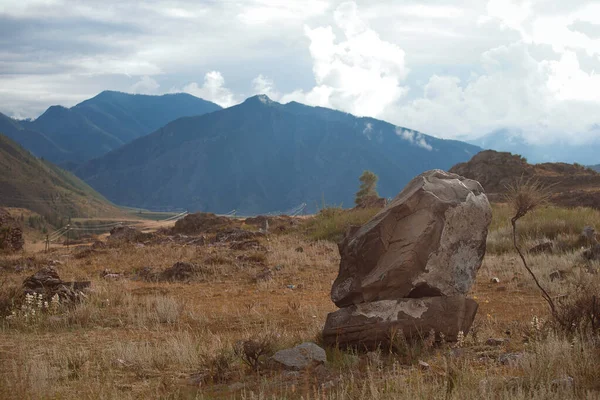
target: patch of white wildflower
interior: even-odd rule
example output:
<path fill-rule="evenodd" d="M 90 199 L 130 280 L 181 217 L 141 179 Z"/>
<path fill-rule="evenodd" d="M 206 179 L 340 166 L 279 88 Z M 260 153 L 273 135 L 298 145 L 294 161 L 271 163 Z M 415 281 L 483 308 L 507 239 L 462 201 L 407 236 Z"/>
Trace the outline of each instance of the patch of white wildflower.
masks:
<path fill-rule="evenodd" d="M 60 307 L 60 298 L 58 294 L 56 294 L 51 298 L 50 303 L 44 300 L 43 294 L 35 293 L 31 294 L 27 293 L 21 307 L 15 307 L 7 318 L 9 320 L 15 320 L 27 323 L 33 323 L 39 321 L 44 315 L 51 314 L 58 314 Z"/>

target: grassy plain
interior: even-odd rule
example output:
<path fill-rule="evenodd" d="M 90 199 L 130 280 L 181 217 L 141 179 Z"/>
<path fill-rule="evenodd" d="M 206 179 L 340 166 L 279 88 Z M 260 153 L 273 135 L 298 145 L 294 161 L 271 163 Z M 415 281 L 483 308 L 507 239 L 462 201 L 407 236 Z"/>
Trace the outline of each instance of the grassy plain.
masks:
<path fill-rule="evenodd" d="M 141 246 L 129 244 L 101 249 L 79 258 L 77 248 L 59 248 L 49 253 L 29 253 L 0 258 L 0 304 L 11 305 L 22 281 L 36 269 L 15 270 L 29 256 L 34 265 L 44 265 L 53 260 L 59 261 L 57 269 L 64 280 L 91 280 L 93 289 L 86 301 L 74 307 L 62 307 L 54 313 L 39 313 L 29 319 L 18 315 L 0 319 L 0 399 L 54 398 L 59 399 L 235 398 L 248 399 L 600 399 L 600 338 L 588 329 L 574 329 L 571 333 L 554 327 L 546 305 L 510 245 L 509 213 L 505 206 L 494 206 L 494 218 L 488 240 L 488 252 L 470 295 L 481 304 L 472 330 L 462 343 L 433 346 L 426 343 L 400 344 L 394 352 L 385 349 L 369 355 L 328 349 L 328 367 L 296 373 L 265 369 L 254 371 L 234 351 L 239 340 L 266 338 L 274 351 L 306 341 L 318 341 L 327 313 L 337 309 L 328 297 L 331 284 L 338 272 L 339 256 L 335 241 L 348 224 L 364 222 L 373 213 L 365 210 L 358 215 L 344 215 L 336 211 L 306 221 L 297 229 L 259 239 L 266 252 L 231 250 L 228 245 L 187 245 L 168 243 Z M 528 259 L 543 284 L 555 298 L 573 298 L 583 291 L 600 289 L 599 266 L 582 259 L 579 234 L 585 225 L 600 226 L 600 212 L 584 209 L 543 208 L 520 221 L 521 244 L 525 250 L 547 239 L 555 240 L 553 254 L 527 254 Z M 135 279 L 136 271 L 147 266 L 167 268 L 181 260 L 199 265 L 197 276 L 187 283 L 159 283 Z M 274 268 L 273 280 L 256 282 L 255 277 L 267 267 Z M 105 269 L 125 275 L 120 280 L 106 280 L 101 276 Z M 498 346 L 486 343 L 489 338 L 508 339 Z M 560 280 L 549 278 L 557 270 L 564 271 Z M 428 363 L 430 368 L 419 367 L 419 360 Z"/>

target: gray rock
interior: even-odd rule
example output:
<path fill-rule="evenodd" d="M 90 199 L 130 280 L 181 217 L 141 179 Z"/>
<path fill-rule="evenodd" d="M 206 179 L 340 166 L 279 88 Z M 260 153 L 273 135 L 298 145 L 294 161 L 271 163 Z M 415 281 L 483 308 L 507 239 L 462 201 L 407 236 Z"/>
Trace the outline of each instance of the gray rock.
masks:
<path fill-rule="evenodd" d="M 339 246 L 341 258 L 339 274 L 332 287 L 331 299 L 340 307 L 380 300 L 394 300 L 398 298 L 465 295 L 472 285 L 485 253 L 486 238 L 491 218 L 491 208 L 481 186 L 478 182 L 439 170 L 432 170 L 415 177 L 390 204 L 363 226 L 350 229 Z"/>
<path fill-rule="evenodd" d="M 509 340 L 507 339 L 500 339 L 494 338 L 490 338 L 486 340 L 486 345 L 491 346 L 500 346 L 509 342 Z"/>
<path fill-rule="evenodd" d="M 524 357 L 524 353 L 507 353 L 500 355 L 498 358 L 498 362 L 502 364 L 503 365 L 513 365 L 515 364 Z"/>
<path fill-rule="evenodd" d="M 561 378 L 553 380 L 551 384 L 552 389 L 556 390 L 557 389 L 570 389 L 574 387 L 574 380 L 571 376 L 566 376 Z"/>
<path fill-rule="evenodd" d="M 278 351 L 272 358 L 276 365 L 283 367 L 284 369 L 297 371 L 302 370 L 315 365 L 324 364 L 326 361 L 326 351 L 314 343 L 310 342 L 305 342 L 293 348 Z"/>
<path fill-rule="evenodd" d="M 418 365 L 421 370 L 429 370 L 431 368 L 429 364 L 421 360 L 419 360 Z"/>

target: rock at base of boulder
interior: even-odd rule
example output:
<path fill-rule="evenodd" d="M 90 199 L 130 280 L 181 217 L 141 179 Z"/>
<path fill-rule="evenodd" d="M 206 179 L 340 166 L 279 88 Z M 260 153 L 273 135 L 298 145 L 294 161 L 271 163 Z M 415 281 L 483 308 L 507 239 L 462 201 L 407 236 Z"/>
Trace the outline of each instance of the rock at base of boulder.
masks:
<path fill-rule="evenodd" d="M 323 340 L 328 346 L 351 347 L 363 349 L 373 349 L 379 346 L 388 347 L 394 335 L 403 334 L 408 340 L 425 337 L 432 329 L 439 338 L 440 333 L 444 335 L 445 340 L 455 341 L 460 331 L 466 335 L 470 329 L 479 305 L 473 300 L 462 296 L 441 297 L 407 298 L 396 300 L 385 300 L 349 306 L 328 314 L 323 333 Z"/>
<path fill-rule="evenodd" d="M 303 370 L 312 366 L 326 363 L 326 354 L 325 350 L 314 343 L 310 342 L 305 342 L 293 348 L 278 351 L 272 358 L 274 365 L 289 370 Z"/>

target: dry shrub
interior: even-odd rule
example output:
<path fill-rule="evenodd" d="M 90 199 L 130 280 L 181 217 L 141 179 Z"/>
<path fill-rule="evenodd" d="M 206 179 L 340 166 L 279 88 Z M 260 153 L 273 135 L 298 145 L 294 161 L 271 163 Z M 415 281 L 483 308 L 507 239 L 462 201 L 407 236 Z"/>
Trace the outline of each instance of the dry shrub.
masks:
<path fill-rule="evenodd" d="M 560 300 L 557 304 L 557 314 L 558 328 L 570 333 L 575 332 L 590 334 L 600 334 L 600 283 L 597 279 L 589 281 L 577 286 L 568 296 Z"/>
<path fill-rule="evenodd" d="M 11 283 L 9 283 L 7 278 L 3 278 L 5 279 L 0 280 L 0 318 L 10 315 L 11 312 L 17 304 L 22 294 L 22 291 L 20 287 Z"/>
<path fill-rule="evenodd" d="M 276 340 L 276 336 L 272 334 L 266 334 L 256 339 L 253 339 L 237 342 L 234 348 L 234 353 L 239 358 L 254 371 L 258 371 L 265 363 L 266 358 L 274 353 Z"/>
<path fill-rule="evenodd" d="M 231 351 L 223 348 L 217 355 L 209 359 L 205 364 L 205 371 L 204 380 L 213 382 L 214 383 L 227 383 L 232 379 L 234 370 L 234 364 L 235 358 Z"/>

